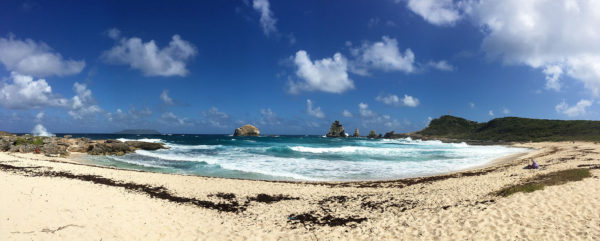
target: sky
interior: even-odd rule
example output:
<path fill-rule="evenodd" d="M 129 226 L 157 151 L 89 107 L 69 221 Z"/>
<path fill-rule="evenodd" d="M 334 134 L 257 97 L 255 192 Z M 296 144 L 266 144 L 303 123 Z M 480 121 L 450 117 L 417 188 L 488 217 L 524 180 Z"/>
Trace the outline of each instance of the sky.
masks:
<path fill-rule="evenodd" d="M 574 119 L 597 120 L 600 114 L 600 0 L 505 0 L 501 1 L 473 0 L 367 0 L 334 1 L 300 0 L 138 1 L 25 1 L 7 0 L 0 3 L 0 130 L 21 133 L 47 131 L 55 133 L 109 133 L 125 129 L 154 129 L 164 133 L 229 134 L 236 128 L 247 123 L 255 125 L 265 134 L 326 134 L 333 120 L 339 120 L 350 134 L 357 127 L 363 135 L 374 129 L 379 133 L 416 131 L 426 127 L 431 119 L 449 114 L 480 122 L 507 116 L 552 119 Z"/>

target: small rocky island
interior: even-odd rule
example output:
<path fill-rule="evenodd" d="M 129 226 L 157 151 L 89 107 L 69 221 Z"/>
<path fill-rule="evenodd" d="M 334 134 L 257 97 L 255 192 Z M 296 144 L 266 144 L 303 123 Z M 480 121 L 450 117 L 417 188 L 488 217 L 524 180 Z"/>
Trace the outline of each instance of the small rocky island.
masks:
<path fill-rule="evenodd" d="M 346 137 L 346 135 L 343 127 L 338 120 L 335 120 L 332 124 L 329 131 L 326 135 L 328 137 Z"/>
<path fill-rule="evenodd" d="M 88 138 L 73 138 L 69 135 L 62 137 L 48 137 L 25 135 L 19 136 L 5 132 L 0 132 L 0 151 L 5 152 L 36 153 L 43 154 L 49 156 L 67 156 L 72 152 L 86 153 L 92 155 L 122 155 L 133 152 L 138 149 L 145 150 L 151 150 L 166 149 L 163 143 L 154 143 L 138 141 L 127 141 L 123 142 L 118 140 L 92 140 Z"/>
<path fill-rule="evenodd" d="M 248 124 L 236 129 L 235 130 L 233 135 L 236 136 L 260 136 L 260 132 L 259 129 L 252 125 Z"/>

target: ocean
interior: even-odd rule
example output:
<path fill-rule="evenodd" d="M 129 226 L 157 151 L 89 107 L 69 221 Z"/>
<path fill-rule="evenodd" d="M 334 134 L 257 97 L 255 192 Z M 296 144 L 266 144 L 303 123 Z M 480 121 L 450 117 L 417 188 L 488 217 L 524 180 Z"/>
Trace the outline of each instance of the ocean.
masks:
<path fill-rule="evenodd" d="M 117 139 L 122 141 L 135 140 L 164 143 L 169 149 L 150 151 L 141 150 L 122 156 L 88 156 L 83 161 L 93 164 L 121 168 L 156 172 L 218 177 L 265 180 L 310 181 L 336 181 L 381 180 L 415 177 L 445 173 L 484 165 L 499 157 L 528 151 L 528 149 L 502 146 L 475 146 L 462 143 L 443 143 L 439 141 L 427 141 L 404 139 L 328 138 L 320 136 L 282 136 L 236 137 L 229 135 L 183 135 L 179 134 L 167 135 L 121 135 L 79 134 L 72 137 L 86 137 L 94 139 Z"/>

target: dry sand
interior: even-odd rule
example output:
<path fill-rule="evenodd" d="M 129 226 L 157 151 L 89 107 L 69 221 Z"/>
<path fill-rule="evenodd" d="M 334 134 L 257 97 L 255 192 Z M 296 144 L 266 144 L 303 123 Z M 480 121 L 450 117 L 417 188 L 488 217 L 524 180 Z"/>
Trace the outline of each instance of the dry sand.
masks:
<path fill-rule="evenodd" d="M 449 240 L 598 240 L 600 233 L 600 169 L 592 169 L 592 177 L 530 193 L 518 193 L 505 198 L 491 194 L 505 186 L 519 183 L 535 175 L 586 165 L 600 165 L 600 144 L 579 143 L 529 143 L 516 145 L 536 149 L 526 155 L 500 162 L 488 167 L 440 176 L 392 181 L 341 183 L 296 183 L 238 180 L 129 171 L 75 164 L 69 159 L 44 157 L 40 155 L 0 153 L 0 240 Z M 266 202 L 257 194 L 279 195 L 297 199 Z M 531 159 L 543 166 L 538 170 L 522 169 Z M 219 196 L 215 193 L 233 193 L 235 197 Z M 302 218 L 313 218 L 313 222 L 299 223 Z M 356 220 L 344 224 L 348 218 Z"/>

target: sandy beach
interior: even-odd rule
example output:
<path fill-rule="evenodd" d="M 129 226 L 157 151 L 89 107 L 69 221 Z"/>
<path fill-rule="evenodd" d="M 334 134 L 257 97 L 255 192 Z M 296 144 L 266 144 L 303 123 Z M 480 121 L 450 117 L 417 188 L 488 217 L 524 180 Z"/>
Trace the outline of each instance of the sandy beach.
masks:
<path fill-rule="evenodd" d="M 48 157 L 32 154 L 0 153 L 0 240 L 594 240 L 600 236 L 600 145 L 586 142 L 513 144 L 514 146 L 532 148 L 528 154 L 499 159 L 488 166 L 456 173 L 420 178 L 386 181 L 330 183 L 298 183 L 242 180 L 165 174 L 123 170 L 78 164 L 73 159 Z M 530 193 L 517 193 L 505 198 L 493 194 L 506 186 L 517 184 L 541 174 L 578 167 L 591 169 L 592 176 L 581 181 L 552 186 Z M 523 169 L 534 159 L 542 168 L 535 170 Z"/>

